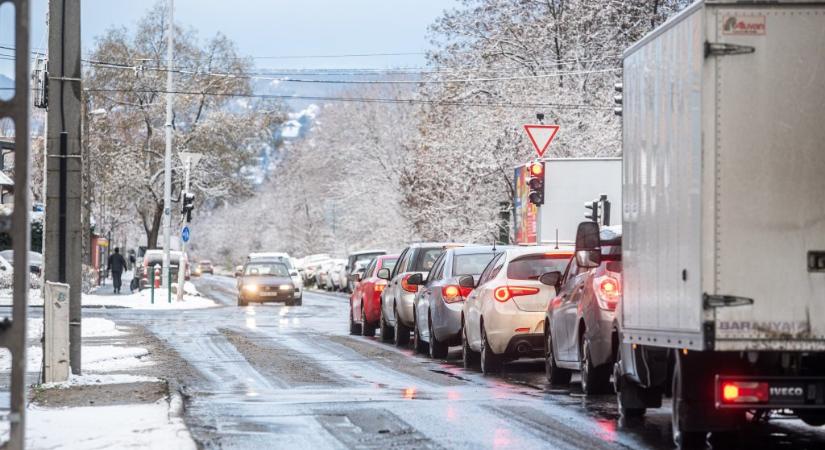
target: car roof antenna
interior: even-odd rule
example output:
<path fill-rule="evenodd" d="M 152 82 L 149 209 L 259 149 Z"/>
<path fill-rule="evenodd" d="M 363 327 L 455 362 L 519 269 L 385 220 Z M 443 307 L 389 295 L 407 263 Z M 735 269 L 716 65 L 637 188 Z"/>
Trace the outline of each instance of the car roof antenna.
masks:
<path fill-rule="evenodd" d="M 558 227 L 557 229 L 556 227 L 556 244 L 555 249 L 558 250 L 559 248 Z"/>
<path fill-rule="evenodd" d="M 494 237 L 492 248 L 492 249 L 493 254 L 496 250 L 496 241 Z"/>

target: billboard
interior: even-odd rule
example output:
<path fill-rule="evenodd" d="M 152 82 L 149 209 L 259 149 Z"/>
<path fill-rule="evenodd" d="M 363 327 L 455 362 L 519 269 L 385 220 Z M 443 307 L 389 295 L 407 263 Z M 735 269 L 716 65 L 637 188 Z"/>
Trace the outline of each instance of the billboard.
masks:
<path fill-rule="evenodd" d="M 529 179 L 529 172 L 527 166 L 520 166 L 515 168 L 514 173 L 514 185 L 515 189 L 514 208 L 514 231 L 515 243 L 520 244 L 533 244 L 537 243 L 537 231 L 536 220 L 538 212 L 536 206 L 529 201 L 529 195 L 530 191 L 527 183 Z"/>

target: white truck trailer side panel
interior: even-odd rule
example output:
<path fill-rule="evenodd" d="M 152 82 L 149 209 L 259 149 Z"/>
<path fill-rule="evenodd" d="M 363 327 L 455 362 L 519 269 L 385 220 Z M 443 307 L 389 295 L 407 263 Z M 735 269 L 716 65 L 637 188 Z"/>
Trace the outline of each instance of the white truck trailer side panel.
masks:
<path fill-rule="evenodd" d="M 539 208 L 539 240 L 545 244 L 555 244 L 557 230 L 560 243 L 574 243 L 578 224 L 585 220 L 585 202 L 596 200 L 602 194 L 606 194 L 611 204 L 611 225 L 620 224 L 622 219 L 622 158 L 562 158 L 545 160 L 545 204 Z"/>
<path fill-rule="evenodd" d="M 703 346 L 700 267 L 701 233 L 702 109 L 704 43 L 702 8 L 693 7 L 670 22 L 668 26 L 630 50 L 624 60 L 623 139 L 624 170 L 623 253 L 623 297 L 621 305 L 623 336 L 633 342 L 699 349 Z"/>
<path fill-rule="evenodd" d="M 713 7 L 708 9 L 709 40 L 754 47 L 754 53 L 716 57 L 716 187 L 715 285 L 717 294 L 753 298 L 754 305 L 716 309 L 716 350 L 803 349 L 825 349 L 825 272 L 808 271 L 809 251 L 825 251 L 825 6 L 788 6 Z M 756 29 L 753 33 L 739 33 L 731 26 L 737 22 Z"/>

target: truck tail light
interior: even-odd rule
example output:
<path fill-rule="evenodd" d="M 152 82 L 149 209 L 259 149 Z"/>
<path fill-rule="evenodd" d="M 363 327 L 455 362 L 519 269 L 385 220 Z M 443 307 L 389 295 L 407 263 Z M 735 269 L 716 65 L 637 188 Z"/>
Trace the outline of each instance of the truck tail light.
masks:
<path fill-rule="evenodd" d="M 442 297 L 446 303 L 453 303 L 457 302 L 462 301 L 472 292 L 473 288 L 457 286 L 458 285 L 448 285 L 442 287 Z"/>
<path fill-rule="evenodd" d="M 621 297 L 621 286 L 618 280 L 614 276 L 601 276 L 594 279 L 594 289 L 600 308 L 607 310 L 615 310 L 618 302 Z"/>
<path fill-rule="evenodd" d="M 417 285 L 412 285 L 408 284 L 408 278 L 413 274 L 408 274 L 403 277 L 401 281 L 401 285 L 403 290 L 408 292 L 415 293 L 419 290 Z"/>
<path fill-rule="evenodd" d="M 769 383 L 748 381 L 726 381 L 721 384 L 721 398 L 723 403 L 765 403 L 769 401 Z"/>
<path fill-rule="evenodd" d="M 502 286 L 494 289 L 494 298 L 500 302 L 505 302 L 514 297 L 518 296 L 533 295 L 539 293 L 539 288 L 531 287 L 507 286 Z"/>

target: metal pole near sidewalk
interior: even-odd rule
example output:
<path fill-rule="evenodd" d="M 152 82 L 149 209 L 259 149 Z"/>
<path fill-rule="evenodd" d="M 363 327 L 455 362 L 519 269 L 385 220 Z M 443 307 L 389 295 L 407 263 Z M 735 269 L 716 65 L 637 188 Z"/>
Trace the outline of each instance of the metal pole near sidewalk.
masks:
<path fill-rule="evenodd" d="M 168 10 L 167 49 L 167 75 L 166 120 L 165 126 L 166 138 L 164 169 L 164 198 L 163 221 L 163 244 L 164 248 L 162 269 L 163 273 L 162 281 L 167 289 L 172 289 L 169 280 L 170 269 L 171 221 L 171 187 L 172 181 L 171 172 L 172 168 L 173 120 L 174 83 L 173 74 L 174 0 L 168 0 L 167 6 Z"/>

